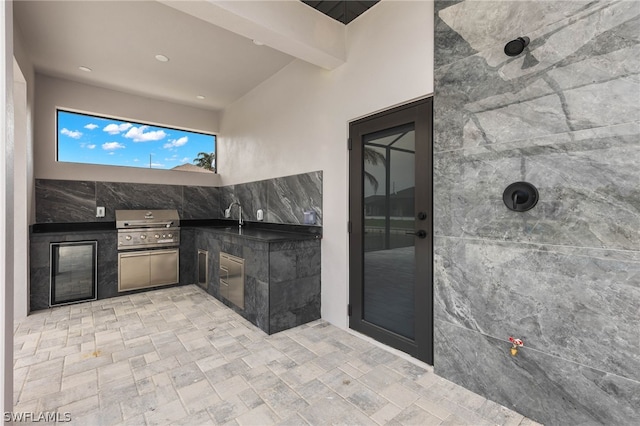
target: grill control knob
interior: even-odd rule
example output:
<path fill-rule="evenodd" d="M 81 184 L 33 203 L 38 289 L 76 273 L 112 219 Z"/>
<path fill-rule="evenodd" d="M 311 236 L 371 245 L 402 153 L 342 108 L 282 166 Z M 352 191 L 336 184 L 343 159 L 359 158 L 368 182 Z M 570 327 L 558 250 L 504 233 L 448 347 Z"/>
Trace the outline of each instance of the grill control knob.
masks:
<path fill-rule="evenodd" d="M 155 234 L 154 236 L 157 240 L 159 238 L 159 234 Z"/>
<path fill-rule="evenodd" d="M 166 234 L 164 234 L 163 233 L 162 238 L 166 238 Z"/>
<path fill-rule="evenodd" d="M 168 238 L 172 238 L 172 234 L 168 234 L 167 236 Z"/>
<path fill-rule="evenodd" d="M 141 235 L 140 238 L 144 240 L 145 239 L 148 237 L 145 235 Z"/>
<path fill-rule="evenodd" d="M 127 240 L 131 240 L 133 238 L 129 235 L 128 235 L 124 238 Z"/>

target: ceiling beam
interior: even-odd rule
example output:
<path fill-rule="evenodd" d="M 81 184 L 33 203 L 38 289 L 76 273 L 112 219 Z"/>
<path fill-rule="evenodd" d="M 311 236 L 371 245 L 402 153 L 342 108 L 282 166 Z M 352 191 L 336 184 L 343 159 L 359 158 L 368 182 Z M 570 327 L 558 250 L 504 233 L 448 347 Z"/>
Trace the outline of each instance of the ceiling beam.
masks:
<path fill-rule="evenodd" d="M 261 42 L 270 47 L 328 70 L 334 69 L 346 62 L 346 26 L 328 17 L 297 0 L 262 1 L 178 0 L 156 0 L 163 4 L 250 39 Z"/>

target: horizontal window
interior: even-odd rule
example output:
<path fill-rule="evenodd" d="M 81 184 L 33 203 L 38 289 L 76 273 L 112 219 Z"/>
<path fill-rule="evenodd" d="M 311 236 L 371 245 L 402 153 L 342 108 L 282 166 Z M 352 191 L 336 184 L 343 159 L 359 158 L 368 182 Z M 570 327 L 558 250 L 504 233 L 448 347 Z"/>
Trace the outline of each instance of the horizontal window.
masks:
<path fill-rule="evenodd" d="M 216 167 L 216 136 L 209 134 L 147 124 L 61 110 L 57 110 L 57 161 L 63 162 L 187 171 L 215 173 Z"/>

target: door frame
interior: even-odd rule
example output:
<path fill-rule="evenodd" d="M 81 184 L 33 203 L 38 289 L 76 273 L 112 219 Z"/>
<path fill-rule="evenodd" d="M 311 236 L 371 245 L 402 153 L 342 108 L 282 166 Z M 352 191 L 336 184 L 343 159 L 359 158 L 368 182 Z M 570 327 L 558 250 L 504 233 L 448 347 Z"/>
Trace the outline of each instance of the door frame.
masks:
<path fill-rule="evenodd" d="M 433 97 L 428 97 L 369 116 L 349 123 L 349 308 L 349 328 L 369 336 L 380 342 L 405 352 L 433 366 L 433 334 L 434 330 L 433 315 Z M 414 214 L 424 210 L 428 216 L 424 222 L 420 221 L 420 229 L 427 230 L 427 237 L 424 242 L 414 244 L 416 257 L 415 268 L 416 283 L 414 292 L 415 331 L 413 340 L 390 331 L 364 320 L 364 225 L 363 221 L 364 201 L 364 188 L 363 135 L 399 126 L 414 122 L 416 143 L 415 174 L 416 185 Z M 417 148 L 419 143 L 424 144 L 422 149 Z M 423 184 L 418 192 L 418 182 Z"/>

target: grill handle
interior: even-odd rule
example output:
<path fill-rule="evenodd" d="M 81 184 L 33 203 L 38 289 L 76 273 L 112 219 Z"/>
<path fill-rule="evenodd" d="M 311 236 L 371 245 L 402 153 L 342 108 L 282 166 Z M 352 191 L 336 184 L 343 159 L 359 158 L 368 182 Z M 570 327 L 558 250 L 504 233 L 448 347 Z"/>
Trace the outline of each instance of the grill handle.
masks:
<path fill-rule="evenodd" d="M 170 222 L 165 222 L 141 223 L 131 224 L 127 222 L 126 221 L 123 225 L 124 228 L 143 228 L 160 227 L 164 227 L 168 228 L 172 226 L 174 222 L 172 221 L 168 221 Z"/>

